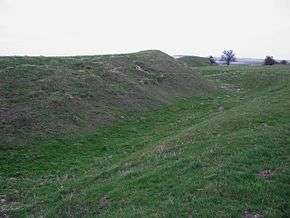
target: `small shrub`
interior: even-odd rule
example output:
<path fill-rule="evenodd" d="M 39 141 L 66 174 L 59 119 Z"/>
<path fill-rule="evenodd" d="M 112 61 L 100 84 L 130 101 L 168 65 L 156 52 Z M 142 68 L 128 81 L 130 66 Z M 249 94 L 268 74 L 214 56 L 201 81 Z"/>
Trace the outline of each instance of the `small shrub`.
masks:
<path fill-rule="evenodd" d="M 289 64 L 288 63 L 286 60 L 282 60 L 280 63 L 280 64 L 285 65 Z"/>
<path fill-rule="evenodd" d="M 213 56 L 210 56 L 209 59 L 210 64 L 212 65 L 216 64 L 216 62 Z"/>
<path fill-rule="evenodd" d="M 274 56 L 266 56 L 265 60 L 264 61 L 264 65 L 273 65 L 279 63 L 272 57 Z"/>

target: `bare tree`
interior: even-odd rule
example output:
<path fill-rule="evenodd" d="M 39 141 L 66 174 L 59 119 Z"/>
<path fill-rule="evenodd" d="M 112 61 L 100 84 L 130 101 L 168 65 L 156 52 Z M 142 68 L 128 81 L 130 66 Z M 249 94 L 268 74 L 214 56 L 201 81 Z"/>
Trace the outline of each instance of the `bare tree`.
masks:
<path fill-rule="evenodd" d="M 224 51 L 223 52 L 223 53 L 221 57 L 221 60 L 226 62 L 227 65 L 230 65 L 230 63 L 236 60 L 235 53 L 234 54 L 233 50 L 226 50 Z"/>

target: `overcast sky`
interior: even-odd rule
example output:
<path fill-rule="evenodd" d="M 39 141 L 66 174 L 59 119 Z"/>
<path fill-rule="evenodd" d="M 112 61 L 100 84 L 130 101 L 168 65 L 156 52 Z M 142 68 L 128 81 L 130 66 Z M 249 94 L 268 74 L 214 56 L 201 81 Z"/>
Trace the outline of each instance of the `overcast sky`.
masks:
<path fill-rule="evenodd" d="M 290 59 L 290 0 L 0 0 L 0 55 L 71 55 L 94 54 L 124 53 L 150 49 L 158 49 L 170 54 L 188 54 L 206 56 L 210 55 L 219 56 L 223 49 L 232 49 L 236 52 L 238 57 L 256 57 L 263 58 L 267 55 L 272 55 L 277 58 Z"/>

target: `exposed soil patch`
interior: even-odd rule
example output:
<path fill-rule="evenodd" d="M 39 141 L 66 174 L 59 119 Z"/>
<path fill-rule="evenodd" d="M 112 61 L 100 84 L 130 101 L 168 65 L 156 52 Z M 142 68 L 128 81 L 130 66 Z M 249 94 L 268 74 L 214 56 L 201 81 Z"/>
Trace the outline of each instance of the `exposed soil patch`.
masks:
<path fill-rule="evenodd" d="M 246 210 L 243 217 L 246 218 L 263 218 L 264 216 L 258 213 L 251 212 L 247 211 Z"/>
<path fill-rule="evenodd" d="M 170 149 L 169 145 L 165 143 L 160 143 L 162 144 L 158 144 L 154 149 L 154 152 L 158 154 L 162 154 L 168 152 Z"/>
<path fill-rule="evenodd" d="M 16 203 L 15 198 L 12 197 L 0 196 L 0 218 L 6 218 L 10 217 L 6 211 L 7 211 L 7 208 L 13 207 L 17 202 Z"/>
<path fill-rule="evenodd" d="M 260 177 L 265 179 L 269 179 L 273 176 L 273 172 L 270 170 L 262 170 L 264 171 L 260 171 L 257 175 Z"/>
<path fill-rule="evenodd" d="M 99 208 L 102 209 L 107 208 L 109 205 L 109 197 L 107 196 L 102 196 L 104 197 L 100 198 L 99 203 Z"/>
<path fill-rule="evenodd" d="M 166 144 L 159 144 L 157 147 L 156 145 L 155 152 L 159 154 L 162 153 L 166 152 L 168 149 Z"/>
<path fill-rule="evenodd" d="M 6 123 L 10 123 L 14 122 L 16 126 L 16 124 L 20 126 L 25 125 L 25 124 L 17 122 L 17 121 L 26 119 L 30 118 L 31 107 L 24 105 L 19 105 L 14 107 L 8 108 L 0 108 L 0 122 L 5 124 Z"/>
<path fill-rule="evenodd" d="M 218 109 L 219 112 L 224 112 L 224 107 L 222 106 L 221 105 Z"/>
<path fill-rule="evenodd" d="M 9 216 L 4 212 L 0 210 L 0 218 L 8 218 Z"/>

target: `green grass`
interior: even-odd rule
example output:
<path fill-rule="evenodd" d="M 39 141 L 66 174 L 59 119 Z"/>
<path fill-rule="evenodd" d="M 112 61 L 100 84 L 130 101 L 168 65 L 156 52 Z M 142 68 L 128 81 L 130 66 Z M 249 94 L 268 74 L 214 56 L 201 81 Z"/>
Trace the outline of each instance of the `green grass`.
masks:
<path fill-rule="evenodd" d="M 92 134 L 70 137 L 43 139 L 33 139 L 30 145 L 20 145 L 3 148 L 0 154 L 0 184 L 1 212 L 12 216 L 27 217 L 182 217 L 241 217 L 245 211 L 262 214 L 266 217 L 290 217 L 290 166 L 290 68 L 281 66 L 273 67 L 240 67 L 207 67 L 199 68 L 200 73 L 221 85 L 221 90 L 210 94 L 197 94 L 189 98 L 180 99 L 169 105 L 146 111 L 126 113 L 122 119 L 104 127 L 100 127 Z M 273 177 L 269 179 L 260 178 L 257 174 L 264 169 L 270 169 L 273 173 Z"/>

